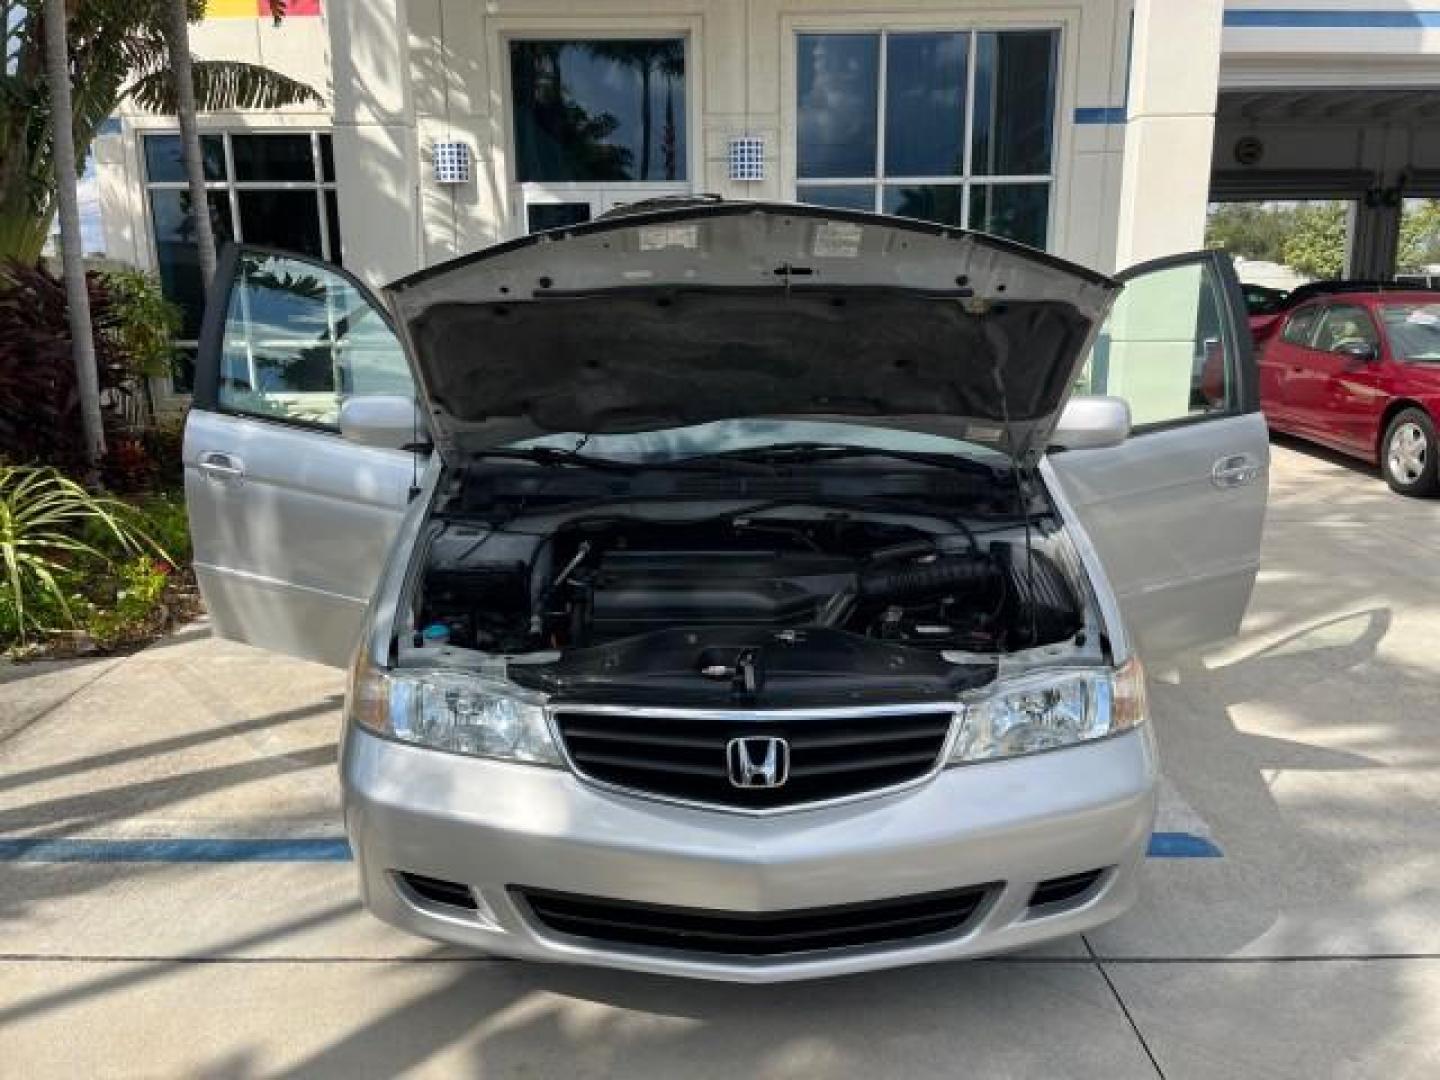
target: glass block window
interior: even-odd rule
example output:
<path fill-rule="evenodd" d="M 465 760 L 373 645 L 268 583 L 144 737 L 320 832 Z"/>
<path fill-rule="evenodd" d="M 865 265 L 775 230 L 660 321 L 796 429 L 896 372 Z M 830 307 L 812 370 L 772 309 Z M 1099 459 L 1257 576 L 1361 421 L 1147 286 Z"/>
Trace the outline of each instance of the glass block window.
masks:
<path fill-rule="evenodd" d="M 340 263 L 341 257 L 331 135 L 319 132 L 256 133 L 238 132 L 206 133 L 201 139 L 211 221 L 218 246 L 229 240 L 268 245 Z M 176 346 L 174 390 L 189 393 L 204 302 L 191 202 L 177 134 L 143 135 L 142 153 L 157 271 L 165 295 L 180 306 L 184 322 Z"/>
<path fill-rule="evenodd" d="M 602 39 L 580 40 L 517 40 L 509 43 L 517 182 L 674 182 L 687 180 L 686 50 L 684 38 Z"/>
<path fill-rule="evenodd" d="M 800 201 L 839 208 L 881 211 L 999 234 L 1039 248 L 1046 246 L 1052 185 L 1058 31 L 1027 31 L 941 32 L 803 33 L 797 37 L 797 101 L 796 196 Z"/>

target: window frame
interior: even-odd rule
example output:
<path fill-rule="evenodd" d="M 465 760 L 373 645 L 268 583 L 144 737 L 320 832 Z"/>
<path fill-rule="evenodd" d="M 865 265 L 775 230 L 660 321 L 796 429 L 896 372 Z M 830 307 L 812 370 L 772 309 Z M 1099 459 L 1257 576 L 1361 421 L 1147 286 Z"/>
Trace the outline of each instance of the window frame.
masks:
<path fill-rule="evenodd" d="M 245 191 L 314 191 L 322 252 L 326 264 L 338 268 L 338 253 L 331 251 L 331 235 L 338 223 L 331 223 L 328 195 L 337 193 L 337 178 L 325 179 L 320 136 L 329 136 L 332 141 L 331 157 L 333 161 L 333 128 L 307 125 L 294 127 L 229 127 L 221 129 L 200 129 L 200 138 L 221 137 L 223 146 L 224 178 L 205 182 L 206 193 L 224 192 L 234 236 L 233 245 L 245 244 L 238 195 Z M 312 165 L 312 179 L 304 181 L 237 181 L 232 137 L 237 136 L 304 135 L 309 137 Z M 146 139 L 154 137 L 180 137 L 179 129 L 167 127 L 147 127 L 136 130 L 135 149 L 150 266 L 158 274 L 160 266 L 159 243 L 155 230 L 151 193 L 155 191 L 189 191 L 189 180 L 153 181 L 149 178 Z M 194 350 L 196 358 L 194 384 L 188 394 L 176 387 L 173 373 L 153 380 L 159 399 L 173 401 L 194 400 L 200 377 L 200 353 L 204 337 L 207 314 L 203 316 L 200 334 L 194 338 L 176 338 L 171 342 L 175 351 Z"/>
<path fill-rule="evenodd" d="M 798 188 L 874 186 L 874 212 L 883 214 L 886 187 L 937 185 L 961 188 L 961 225 L 948 227 L 974 231 L 969 224 L 973 188 L 1020 184 L 1048 187 L 1044 251 L 1051 252 L 1060 247 L 1056 233 L 1070 132 L 1071 73 L 1075 66 L 1067 52 L 1076 36 L 1065 17 L 1019 22 L 996 21 L 982 17 L 936 25 L 933 21 L 912 22 L 896 17 L 877 22 L 871 17 L 847 23 L 843 18 L 788 19 L 783 26 L 781 169 L 790 200 L 799 201 Z M 957 175 L 888 177 L 885 172 L 885 126 L 888 91 L 888 39 L 891 35 L 966 33 L 966 94 L 963 141 L 963 172 Z M 863 177 L 803 177 L 799 175 L 799 38 L 826 34 L 878 36 L 875 174 Z M 1050 135 L 1050 168 L 1047 174 L 975 174 L 973 170 L 975 93 L 979 37 L 980 33 L 1048 32 L 1053 35 L 1052 101 L 1053 117 Z"/>
<path fill-rule="evenodd" d="M 230 297 L 237 284 L 237 265 L 242 255 L 290 259 L 308 264 L 341 278 L 367 302 L 393 336 L 409 371 L 413 389 L 418 399 L 418 388 L 408 350 L 389 309 L 365 283 L 344 267 L 306 255 L 268 245 L 227 243 L 218 255 L 215 282 L 226 286 L 224 303 L 207 303 L 198 343 L 194 391 L 191 396 L 193 408 L 235 418 L 266 422 L 314 433 L 340 437 L 339 426 L 319 422 L 236 409 L 220 401 L 220 367 L 224 348 L 225 328 L 229 319 Z"/>

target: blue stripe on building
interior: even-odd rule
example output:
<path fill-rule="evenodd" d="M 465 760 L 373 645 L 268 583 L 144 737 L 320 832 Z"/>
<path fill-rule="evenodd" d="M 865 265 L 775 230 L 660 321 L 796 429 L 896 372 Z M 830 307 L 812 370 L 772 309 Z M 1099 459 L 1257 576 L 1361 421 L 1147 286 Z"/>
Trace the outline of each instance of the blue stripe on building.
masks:
<path fill-rule="evenodd" d="M 1279 9 L 1257 10 L 1246 9 L 1242 10 L 1227 10 L 1224 14 L 1224 26 L 1232 28 L 1302 28 L 1325 29 L 1417 29 L 1440 28 L 1440 9 L 1428 10 L 1392 10 L 1380 11 L 1317 9 Z"/>

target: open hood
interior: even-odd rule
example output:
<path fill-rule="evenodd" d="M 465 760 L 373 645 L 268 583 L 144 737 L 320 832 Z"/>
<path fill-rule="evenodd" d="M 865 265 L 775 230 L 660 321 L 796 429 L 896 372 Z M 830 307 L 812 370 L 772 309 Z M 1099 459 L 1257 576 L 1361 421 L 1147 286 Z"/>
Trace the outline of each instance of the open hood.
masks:
<path fill-rule="evenodd" d="M 796 205 L 710 202 L 614 217 L 505 243 L 401 279 L 386 292 L 409 348 L 437 447 L 447 459 L 553 432 L 604 434 L 657 430 L 738 418 L 817 419 L 920 431 L 983 444 L 1019 457 L 1042 450 L 1119 284 L 1102 275 L 999 238 L 903 219 Z"/>

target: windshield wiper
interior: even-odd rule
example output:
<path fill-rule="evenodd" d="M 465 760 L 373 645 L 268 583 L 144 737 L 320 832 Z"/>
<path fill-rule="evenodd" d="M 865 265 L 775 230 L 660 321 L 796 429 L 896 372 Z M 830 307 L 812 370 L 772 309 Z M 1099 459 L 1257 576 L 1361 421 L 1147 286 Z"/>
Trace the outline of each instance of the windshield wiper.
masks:
<path fill-rule="evenodd" d="M 881 457 L 917 463 L 933 467 L 981 475 L 994 475 L 999 467 L 969 458 L 961 454 L 926 451 L 912 451 L 886 448 L 816 442 L 793 442 L 732 450 L 680 459 L 684 462 L 698 463 L 717 460 L 750 462 L 772 466 L 830 461 L 856 457 Z"/>

